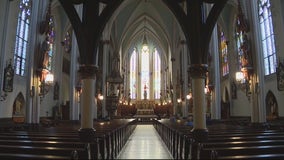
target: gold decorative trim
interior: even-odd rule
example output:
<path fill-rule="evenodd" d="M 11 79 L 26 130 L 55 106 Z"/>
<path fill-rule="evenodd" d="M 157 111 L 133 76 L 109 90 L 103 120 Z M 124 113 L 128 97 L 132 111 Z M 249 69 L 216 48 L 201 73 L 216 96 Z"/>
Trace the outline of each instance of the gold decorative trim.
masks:
<path fill-rule="evenodd" d="M 200 78 L 206 78 L 206 75 L 208 71 L 208 65 L 206 64 L 191 64 L 189 67 L 188 71 L 191 77 Z"/>
<path fill-rule="evenodd" d="M 98 71 L 98 67 L 94 65 L 82 65 L 79 67 L 79 71 L 78 71 L 82 79 L 94 79 L 96 75 L 96 74 Z"/>
<path fill-rule="evenodd" d="M 110 44 L 110 40 L 101 40 L 100 42 L 103 44 Z"/>

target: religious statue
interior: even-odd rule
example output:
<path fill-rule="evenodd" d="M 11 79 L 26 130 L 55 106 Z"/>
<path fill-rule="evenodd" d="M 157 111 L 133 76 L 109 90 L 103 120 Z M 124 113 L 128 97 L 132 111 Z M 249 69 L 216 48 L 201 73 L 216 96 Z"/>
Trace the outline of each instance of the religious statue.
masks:
<path fill-rule="evenodd" d="M 43 47 L 42 45 L 43 49 L 42 52 L 43 50 L 43 68 L 47 68 L 48 66 L 49 61 L 49 57 L 48 53 L 50 50 L 50 46 L 49 37 L 47 36 L 45 41 L 43 43 Z"/>
<path fill-rule="evenodd" d="M 129 91 L 128 97 L 128 101 L 127 99 L 129 105 L 131 101 L 131 93 Z"/>
<path fill-rule="evenodd" d="M 147 87 L 148 86 L 144 85 L 144 98 L 146 101 L 147 97 Z"/>
<path fill-rule="evenodd" d="M 6 92 L 12 92 L 13 90 L 13 85 L 14 71 L 14 67 L 13 69 L 11 62 L 12 64 L 11 60 L 12 61 L 11 58 L 9 63 L 4 70 L 4 77 L 3 86 L 3 90 Z"/>
<path fill-rule="evenodd" d="M 244 34 L 243 38 L 243 42 L 240 48 L 242 52 L 241 63 L 242 63 L 242 67 L 248 67 L 250 64 L 250 59 L 249 55 L 250 57 L 249 53 L 250 55 L 249 50 L 249 43 L 248 38 L 246 34 Z"/>
<path fill-rule="evenodd" d="M 59 98 L 59 85 L 57 81 L 54 86 L 54 100 L 58 100 Z"/>
<path fill-rule="evenodd" d="M 277 79 L 277 87 L 279 91 L 284 91 L 284 63 L 280 62 L 279 63 L 277 69 L 276 67 Z"/>

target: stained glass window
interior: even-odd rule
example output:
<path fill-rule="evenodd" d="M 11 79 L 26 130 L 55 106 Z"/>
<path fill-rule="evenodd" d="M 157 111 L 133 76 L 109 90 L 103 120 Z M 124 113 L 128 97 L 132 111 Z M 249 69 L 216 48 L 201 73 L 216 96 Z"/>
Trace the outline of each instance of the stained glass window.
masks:
<path fill-rule="evenodd" d="M 146 95 L 146 99 L 149 99 L 149 95 L 150 91 L 149 93 L 150 81 L 150 64 L 149 60 L 150 60 L 149 52 L 149 48 L 147 46 L 143 46 L 142 50 L 141 61 L 141 87 L 140 85 L 141 89 L 141 96 L 142 94 L 144 98 L 144 95 Z"/>
<path fill-rule="evenodd" d="M 159 54 L 156 48 L 155 47 L 154 54 L 154 98 L 156 99 L 160 99 L 161 85 L 161 62 Z"/>
<path fill-rule="evenodd" d="M 262 45 L 264 60 L 265 75 L 268 75 L 276 72 L 276 67 L 277 63 L 276 58 L 276 52 L 275 47 L 274 34 L 272 20 L 271 12 L 271 8 L 270 1 L 268 0 L 260 0 L 258 1 L 259 13 L 258 11 L 260 21 L 261 35 Z"/>
<path fill-rule="evenodd" d="M 244 56 L 243 49 L 242 51 L 241 47 L 243 43 L 244 32 L 242 31 L 238 31 L 240 32 L 236 32 L 236 40 L 238 51 L 238 70 L 241 70 L 242 68 L 242 57 Z"/>
<path fill-rule="evenodd" d="M 130 98 L 132 99 L 136 99 L 136 87 L 137 89 L 136 80 L 136 70 L 137 58 L 136 58 L 137 56 L 136 49 L 134 49 L 130 59 Z"/>
<path fill-rule="evenodd" d="M 161 86 L 161 62 L 160 55 L 157 49 L 155 48 L 151 53 L 149 47 L 143 47 L 139 53 L 135 48 L 131 54 L 130 59 L 129 76 L 129 80 L 130 98 L 133 99 L 137 99 L 139 96 L 142 99 L 147 98 L 145 99 L 150 99 L 150 93 L 154 93 L 153 97 L 154 99 L 158 99 L 160 98 Z M 153 76 L 152 78 L 150 77 Z"/>
<path fill-rule="evenodd" d="M 49 48 L 50 46 L 48 53 L 48 63 L 47 68 L 50 72 L 52 69 L 52 63 L 53 55 L 55 51 L 55 33 L 54 24 L 54 20 L 53 16 L 50 17 L 49 26 L 49 31 L 47 36 L 49 37 Z"/>
<path fill-rule="evenodd" d="M 19 7 L 20 9 L 18 16 L 18 21 L 17 26 L 15 46 L 14 54 L 15 74 L 22 76 L 24 76 L 25 72 L 26 56 L 28 48 L 28 42 L 30 25 L 31 11 L 31 1 L 29 0 L 21 0 Z"/>
<path fill-rule="evenodd" d="M 227 40 L 225 36 L 223 31 L 220 31 L 220 43 L 221 55 L 221 59 L 222 75 L 224 76 L 228 75 L 229 71 L 228 55 L 228 49 Z"/>

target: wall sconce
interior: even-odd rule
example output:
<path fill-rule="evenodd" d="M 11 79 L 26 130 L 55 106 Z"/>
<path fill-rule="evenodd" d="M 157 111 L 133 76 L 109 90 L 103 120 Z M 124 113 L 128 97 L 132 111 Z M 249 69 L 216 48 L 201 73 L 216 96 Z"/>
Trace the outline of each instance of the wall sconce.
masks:
<path fill-rule="evenodd" d="M 80 103 L 80 99 L 82 91 L 82 85 L 80 81 L 78 82 L 77 83 L 75 87 L 77 99 L 77 102 Z"/>
<path fill-rule="evenodd" d="M 244 73 L 240 71 L 239 71 L 237 72 L 236 73 L 236 81 L 239 83 L 245 83 L 246 80 L 244 76 Z"/>
<path fill-rule="evenodd" d="M 82 92 L 82 87 L 80 82 L 78 82 L 75 88 L 77 93 L 78 93 L 79 96 Z"/>
<path fill-rule="evenodd" d="M 98 99 L 98 100 L 102 101 L 104 99 L 103 95 L 99 93 L 97 97 Z"/>
<path fill-rule="evenodd" d="M 204 87 L 204 91 L 206 99 L 207 100 L 212 101 L 212 93 L 214 86 L 209 84 L 210 85 L 206 85 L 205 89 Z"/>
<path fill-rule="evenodd" d="M 53 83 L 54 79 L 53 73 L 52 75 L 49 71 L 50 70 L 44 69 L 43 68 L 41 72 L 41 76 L 40 80 L 41 84 L 39 85 L 40 89 L 39 95 L 41 96 L 39 97 L 44 97 L 49 91 Z"/>
<path fill-rule="evenodd" d="M 246 95 L 250 101 L 251 91 L 251 83 L 250 76 L 252 68 L 245 67 L 241 69 L 241 71 L 236 72 L 236 81 L 238 85 L 246 94 Z"/>
<path fill-rule="evenodd" d="M 189 94 L 186 96 L 187 100 L 188 100 L 192 99 L 192 93 L 190 91 Z"/>
<path fill-rule="evenodd" d="M 179 104 L 185 99 L 181 98 L 178 98 L 177 101 L 178 105 Z"/>
<path fill-rule="evenodd" d="M 100 92 L 99 90 L 98 93 L 97 92 L 96 97 L 98 105 L 102 105 L 102 100 L 103 102 L 104 97 Z"/>

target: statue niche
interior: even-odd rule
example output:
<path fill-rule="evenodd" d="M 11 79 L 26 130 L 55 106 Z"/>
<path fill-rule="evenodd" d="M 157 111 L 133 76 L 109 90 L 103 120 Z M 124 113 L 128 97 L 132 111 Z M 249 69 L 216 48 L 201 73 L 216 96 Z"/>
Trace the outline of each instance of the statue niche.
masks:
<path fill-rule="evenodd" d="M 8 92 L 12 92 L 13 90 L 13 84 L 14 72 L 14 68 L 13 68 L 11 63 L 12 63 L 10 58 L 9 64 L 5 67 L 4 72 L 3 90 L 3 91 Z"/>
<path fill-rule="evenodd" d="M 107 87 L 106 106 L 106 110 L 107 110 L 110 117 L 113 117 L 115 112 L 117 109 L 118 104 L 121 93 L 121 84 L 123 83 L 123 79 L 121 75 L 120 74 L 120 62 L 118 54 L 113 58 L 111 65 L 111 76 L 110 74 L 107 78 Z"/>

